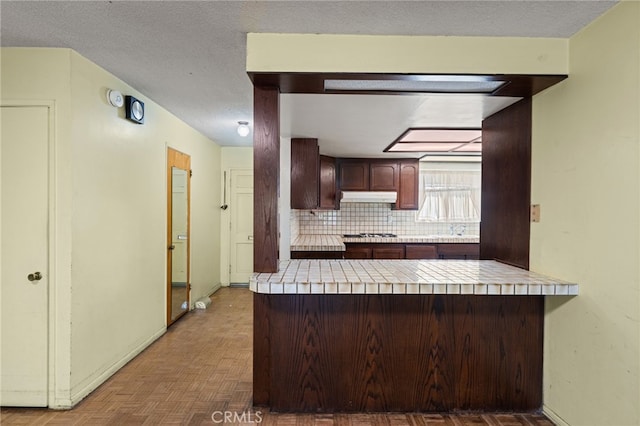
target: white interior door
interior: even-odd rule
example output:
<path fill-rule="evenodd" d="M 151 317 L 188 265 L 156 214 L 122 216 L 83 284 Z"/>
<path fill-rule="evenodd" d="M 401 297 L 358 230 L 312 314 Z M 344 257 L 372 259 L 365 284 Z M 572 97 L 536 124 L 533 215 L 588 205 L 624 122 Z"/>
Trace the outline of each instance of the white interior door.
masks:
<path fill-rule="evenodd" d="M 0 297 L 1 301 L 0 406 L 47 406 L 48 294 L 48 236 L 49 108 L 45 106 L 1 107 L 1 268 Z"/>
<path fill-rule="evenodd" d="M 250 277 L 253 272 L 253 174 L 252 170 L 231 170 L 230 185 L 231 202 L 229 207 L 231 220 L 230 229 L 231 229 L 230 236 L 231 243 L 230 252 L 230 283 L 248 283 Z"/>

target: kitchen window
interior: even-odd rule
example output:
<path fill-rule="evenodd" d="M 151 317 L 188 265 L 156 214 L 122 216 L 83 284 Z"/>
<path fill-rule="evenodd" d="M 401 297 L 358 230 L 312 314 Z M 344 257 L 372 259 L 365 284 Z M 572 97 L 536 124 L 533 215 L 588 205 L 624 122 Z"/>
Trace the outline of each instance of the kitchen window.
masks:
<path fill-rule="evenodd" d="M 421 163 L 420 176 L 420 207 L 416 215 L 416 221 L 425 222 L 475 223 L 480 222 L 481 178 L 480 163 L 465 163 L 461 164 L 455 163 Z"/>

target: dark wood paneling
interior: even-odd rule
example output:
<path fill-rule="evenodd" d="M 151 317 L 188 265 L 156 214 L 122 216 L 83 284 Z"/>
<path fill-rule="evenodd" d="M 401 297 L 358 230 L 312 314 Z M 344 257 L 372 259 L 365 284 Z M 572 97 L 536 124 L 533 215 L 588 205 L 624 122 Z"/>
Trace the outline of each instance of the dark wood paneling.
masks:
<path fill-rule="evenodd" d="M 399 176 L 399 163 L 396 161 L 371 161 L 369 170 L 370 172 L 369 187 L 371 191 L 398 191 L 400 179 Z"/>
<path fill-rule="evenodd" d="M 480 241 L 480 259 L 497 259 L 528 270 L 529 264 L 530 213 L 531 181 L 531 98 L 526 98 L 485 119 L 482 126 L 483 151 L 482 156 L 482 195 Z"/>
<path fill-rule="evenodd" d="M 248 74 L 254 85 L 275 86 L 279 87 L 282 93 L 313 93 L 322 94 L 339 92 L 324 90 L 324 79 L 363 80 L 373 79 L 378 80 L 401 80 L 408 81 L 424 79 L 425 74 L 391 74 L 369 73 L 285 73 L 249 72 Z M 507 81 L 510 82 L 489 95 L 506 96 L 529 97 L 566 79 L 568 75 L 531 75 L 498 74 L 481 76 L 475 75 L 473 77 L 483 77 L 485 81 Z M 407 95 L 411 92 L 373 91 L 338 91 L 344 94 L 352 93 L 357 94 L 394 94 Z"/>
<path fill-rule="evenodd" d="M 260 406 L 268 405 L 270 401 L 270 381 L 271 365 L 270 358 L 271 354 L 270 333 L 270 326 L 271 310 L 269 305 L 270 297 L 271 296 L 255 293 L 253 295 L 253 405 Z"/>
<path fill-rule="evenodd" d="M 256 295 L 269 300 L 260 306 L 269 308 L 269 355 L 255 353 L 259 358 L 270 362 L 269 389 L 260 395 L 270 395 L 268 405 L 275 411 L 327 412 L 340 411 L 445 411 L 468 410 L 492 411 L 537 410 L 541 407 L 542 371 L 543 297 L 519 296 L 403 295 Z M 258 373 L 261 385 L 265 383 L 266 375 Z M 255 349 L 265 350 L 267 346 L 263 345 Z"/>
<path fill-rule="evenodd" d="M 291 251 L 291 259 L 340 259 L 344 258 L 344 251 Z"/>
<path fill-rule="evenodd" d="M 361 160 L 346 160 L 338 159 L 339 177 L 339 186 L 341 190 L 350 191 L 365 191 L 369 190 L 369 162 Z"/>
<path fill-rule="evenodd" d="M 419 164 L 418 160 L 401 160 L 399 173 L 400 177 L 398 199 L 396 206 L 397 209 L 410 210 L 417 210 L 419 207 Z"/>
<path fill-rule="evenodd" d="M 320 187 L 319 180 L 320 173 L 319 168 L 319 155 L 317 139 L 305 138 L 291 138 L 291 208 L 296 209 L 316 209 L 319 205 L 319 191 Z"/>
<path fill-rule="evenodd" d="M 336 187 L 337 183 L 336 158 L 327 156 L 320 156 L 320 209 L 338 209 L 338 203 Z"/>
<path fill-rule="evenodd" d="M 278 192 L 280 154 L 279 127 L 279 94 L 277 88 L 254 87 L 254 140 L 253 144 L 254 164 L 254 272 L 278 272 L 278 206 L 277 200 Z"/>

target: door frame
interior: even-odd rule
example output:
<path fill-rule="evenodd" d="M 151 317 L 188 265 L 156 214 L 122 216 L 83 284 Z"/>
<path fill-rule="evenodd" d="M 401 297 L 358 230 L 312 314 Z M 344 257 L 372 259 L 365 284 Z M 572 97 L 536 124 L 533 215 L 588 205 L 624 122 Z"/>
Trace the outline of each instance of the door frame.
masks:
<path fill-rule="evenodd" d="M 167 275 L 166 282 L 166 325 L 167 327 L 174 323 L 189 311 L 191 300 L 191 197 L 191 156 L 167 145 L 166 153 L 167 191 L 166 190 L 167 204 L 167 219 L 166 228 L 167 238 L 165 246 L 166 250 L 166 260 L 167 262 L 165 270 Z M 172 243 L 172 182 L 173 178 L 172 169 L 175 166 L 187 172 L 187 279 L 187 309 L 174 319 L 171 318 L 172 296 L 172 276 L 171 272 L 172 264 L 172 252 L 169 248 Z"/>
<path fill-rule="evenodd" d="M 57 186 L 56 172 L 57 168 L 56 133 L 56 105 L 54 100 L 28 100 L 0 99 L 0 107 L 20 108 L 29 107 L 43 107 L 48 109 L 48 132 L 47 136 L 48 158 L 47 189 L 48 196 L 47 221 L 48 226 L 47 235 L 48 242 L 47 246 L 47 304 L 46 308 L 48 312 L 46 316 L 48 337 L 46 354 L 47 358 L 47 408 L 65 408 L 71 405 L 69 393 L 58 395 L 57 377 L 70 377 L 70 346 L 63 346 L 56 353 L 56 342 L 70 340 L 62 338 L 63 334 L 70 337 L 72 325 L 61 318 L 57 321 L 57 296 L 70 296 L 70 286 L 64 289 L 58 287 L 57 282 L 58 274 L 56 266 L 58 241 L 56 230 L 60 224 L 58 219 L 56 206 L 57 202 L 56 192 Z M 70 388 L 70 381 L 64 383 L 60 382 L 60 389 Z M 62 290 L 67 290 L 62 294 L 56 294 Z M 70 310 L 71 304 L 69 299 L 68 307 Z M 0 260 L 2 255 L 0 250 Z"/>
<path fill-rule="evenodd" d="M 224 244 L 221 247 L 221 285 L 226 287 L 230 286 L 231 251 L 232 249 L 231 226 L 231 208 L 221 209 L 221 241 L 227 241 L 226 248 Z M 226 179 L 221 176 L 222 190 L 222 194 L 225 194 L 226 198 L 221 200 L 221 205 L 225 205 L 230 203 L 232 198 L 231 176 L 234 171 L 250 171 L 253 175 L 254 171 L 253 168 L 247 167 L 232 167 L 222 170 L 223 177 L 226 173 Z"/>

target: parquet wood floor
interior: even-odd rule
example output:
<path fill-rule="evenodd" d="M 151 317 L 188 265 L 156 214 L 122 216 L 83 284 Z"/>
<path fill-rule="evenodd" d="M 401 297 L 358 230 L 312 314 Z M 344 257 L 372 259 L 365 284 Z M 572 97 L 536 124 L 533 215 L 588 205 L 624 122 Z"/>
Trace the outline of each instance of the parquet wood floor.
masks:
<path fill-rule="evenodd" d="M 59 411 L 44 409 L 2 408 L 0 415 L 0 425 L 204 425 L 227 424 L 301 425 L 380 425 L 531 426 L 552 426 L 553 423 L 540 414 L 423 414 L 419 413 L 347 414 L 280 414 L 252 409 L 252 293 L 246 288 L 224 288 L 212 295 L 212 304 L 205 310 L 194 310 L 175 324 L 159 339 L 71 410 Z"/>

